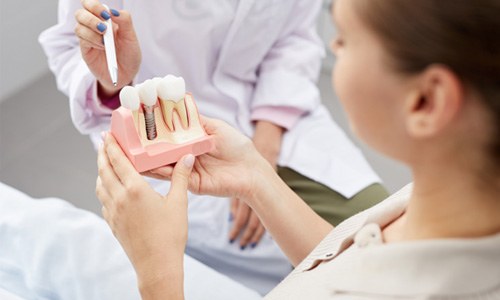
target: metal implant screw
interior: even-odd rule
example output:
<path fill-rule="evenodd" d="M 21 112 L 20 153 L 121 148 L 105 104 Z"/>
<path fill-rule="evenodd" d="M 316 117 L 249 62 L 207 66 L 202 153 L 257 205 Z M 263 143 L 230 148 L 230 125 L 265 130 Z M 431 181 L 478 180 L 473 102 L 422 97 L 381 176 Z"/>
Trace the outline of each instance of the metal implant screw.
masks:
<path fill-rule="evenodd" d="M 150 106 L 144 106 L 145 115 L 145 123 L 147 136 L 148 140 L 154 140 L 157 136 L 156 126 L 155 121 L 154 108 Z"/>

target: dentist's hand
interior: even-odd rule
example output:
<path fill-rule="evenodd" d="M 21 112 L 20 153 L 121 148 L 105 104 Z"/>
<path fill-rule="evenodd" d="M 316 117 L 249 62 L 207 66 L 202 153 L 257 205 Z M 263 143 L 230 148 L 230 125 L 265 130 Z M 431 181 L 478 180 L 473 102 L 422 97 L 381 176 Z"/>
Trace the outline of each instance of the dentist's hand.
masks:
<path fill-rule="evenodd" d="M 151 286 L 155 286 L 154 290 L 166 283 L 169 291 L 178 293 L 182 291 L 183 269 L 183 256 L 187 240 L 188 225 L 187 220 L 187 195 L 188 181 L 195 158 L 191 155 L 184 156 L 175 166 L 173 170 L 171 188 L 167 195 L 163 196 L 153 190 L 150 186 L 134 168 L 112 136 L 108 134 L 98 154 L 98 175 L 95 192 L 103 205 L 102 213 L 109 225 L 130 259 L 137 273 L 141 291 L 146 290 Z"/>
<path fill-rule="evenodd" d="M 247 199 L 254 194 L 256 189 L 261 188 L 256 186 L 256 182 L 260 182 L 263 180 L 257 180 L 267 176 L 267 172 L 273 173 L 272 169 L 262 156 L 258 152 L 255 148 L 251 140 L 227 124 L 218 120 L 202 117 L 201 120 L 206 132 L 214 138 L 215 144 L 215 150 L 203 155 L 198 156 L 194 165 L 193 171 L 189 179 L 189 188 L 193 193 L 236 198 Z M 159 179 L 169 179 L 172 177 L 173 167 L 169 166 L 165 166 L 142 174 Z"/>
<path fill-rule="evenodd" d="M 76 11 L 75 16 L 77 24 L 75 28 L 75 32 L 80 41 L 80 46 L 82 57 L 97 80 L 99 85 L 98 93 L 101 98 L 108 98 L 118 93 L 123 86 L 130 84 L 135 76 L 138 72 L 141 61 L 141 53 L 139 45 L 130 15 L 127 11 L 110 8 L 110 12 L 97 0 L 81 0 L 83 8 Z M 118 82 L 116 87 L 112 84 L 107 65 L 103 41 L 103 36 L 107 29 L 104 21 L 110 18 L 112 19 L 113 25 L 118 67 Z"/>

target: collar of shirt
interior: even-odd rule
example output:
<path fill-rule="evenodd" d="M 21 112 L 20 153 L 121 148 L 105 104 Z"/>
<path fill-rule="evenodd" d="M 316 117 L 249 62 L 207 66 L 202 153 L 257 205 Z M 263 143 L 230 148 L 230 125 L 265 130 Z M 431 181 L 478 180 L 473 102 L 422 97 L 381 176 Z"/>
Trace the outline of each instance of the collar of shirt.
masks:
<path fill-rule="evenodd" d="M 294 272 L 307 272 L 322 263 L 333 259 L 354 244 L 356 252 L 349 264 L 349 271 L 332 281 L 331 288 L 333 292 L 339 294 L 352 293 L 356 294 L 387 295 L 403 297 L 425 295 L 451 296 L 496 293 L 500 293 L 500 234 L 476 239 L 449 239 L 418 241 L 385 244 L 381 243 L 380 229 L 403 213 L 411 193 L 412 186 L 408 185 L 385 201 L 337 226 L 297 268 Z"/>

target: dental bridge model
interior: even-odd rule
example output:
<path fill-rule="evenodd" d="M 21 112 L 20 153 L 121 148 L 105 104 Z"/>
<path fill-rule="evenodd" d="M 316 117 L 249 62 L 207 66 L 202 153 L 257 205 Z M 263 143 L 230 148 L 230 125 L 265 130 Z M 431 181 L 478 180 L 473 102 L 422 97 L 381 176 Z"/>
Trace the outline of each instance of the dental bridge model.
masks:
<path fill-rule="evenodd" d="M 183 78 L 170 75 L 165 76 L 167 77 L 150 79 L 134 87 L 126 86 L 120 92 L 121 107 L 113 111 L 111 121 L 111 132 L 123 150 L 138 172 L 146 171 L 176 162 L 186 154 L 200 155 L 212 150 L 214 146 L 212 138 L 208 136 L 200 122 L 198 111 L 191 94 L 185 92 L 185 83 Z"/>

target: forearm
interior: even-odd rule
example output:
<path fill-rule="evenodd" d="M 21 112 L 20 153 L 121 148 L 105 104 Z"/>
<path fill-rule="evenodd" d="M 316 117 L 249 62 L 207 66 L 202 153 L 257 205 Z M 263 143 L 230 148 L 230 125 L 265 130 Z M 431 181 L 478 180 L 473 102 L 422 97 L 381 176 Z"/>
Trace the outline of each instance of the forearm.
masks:
<path fill-rule="evenodd" d="M 183 272 L 180 274 L 173 274 L 164 277 L 153 282 L 143 283 L 139 282 L 139 288 L 142 300 L 154 300 L 158 299 L 167 300 L 179 300 L 184 299 L 183 286 Z"/>
<path fill-rule="evenodd" d="M 175 253 L 170 253 L 167 250 L 163 249 L 162 253 L 156 253 L 159 255 L 147 255 L 148 257 L 141 260 L 139 264 L 135 264 L 134 267 L 136 271 L 140 293 L 143 300 L 154 300 L 158 299 L 173 300 L 184 299 L 184 254 L 179 251 L 175 251 Z"/>
<path fill-rule="evenodd" d="M 263 164 L 255 167 L 256 173 L 254 187 L 251 194 L 245 200 L 258 215 L 267 230 L 268 230 L 294 266 L 301 262 L 319 243 L 333 228 L 330 224 L 325 221 L 320 217 L 297 195 L 284 183 L 270 166 Z"/>

